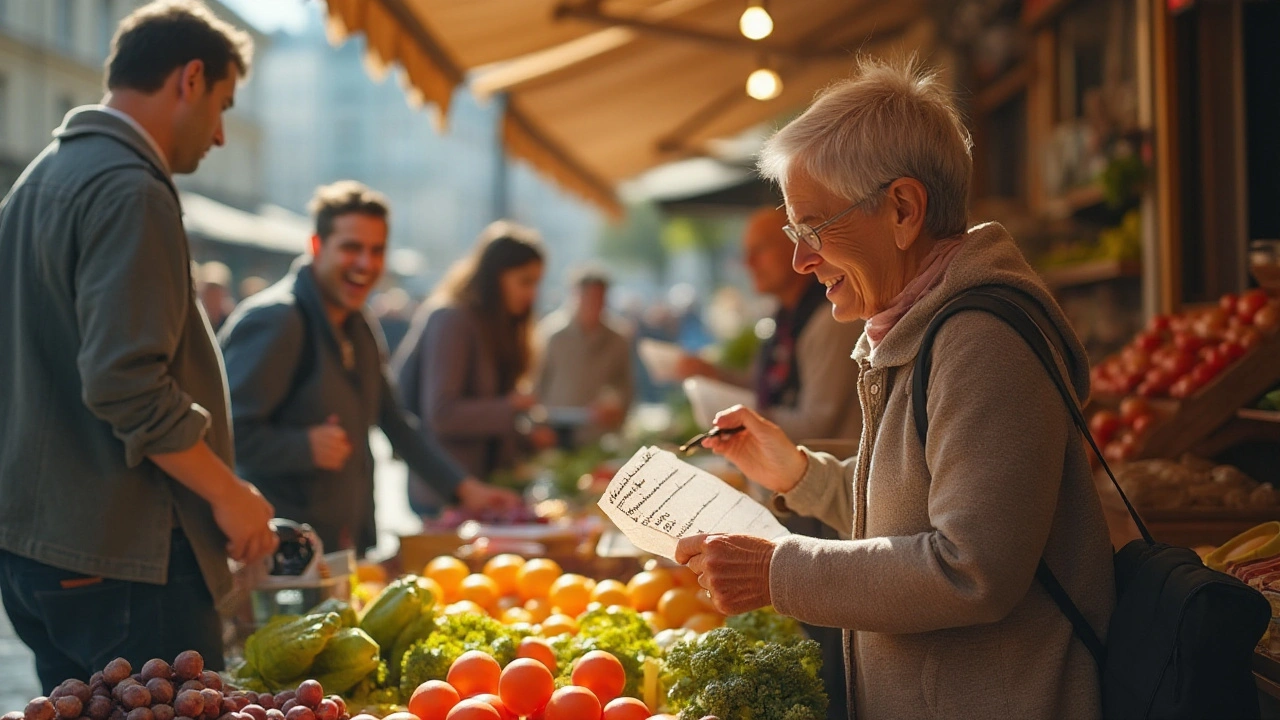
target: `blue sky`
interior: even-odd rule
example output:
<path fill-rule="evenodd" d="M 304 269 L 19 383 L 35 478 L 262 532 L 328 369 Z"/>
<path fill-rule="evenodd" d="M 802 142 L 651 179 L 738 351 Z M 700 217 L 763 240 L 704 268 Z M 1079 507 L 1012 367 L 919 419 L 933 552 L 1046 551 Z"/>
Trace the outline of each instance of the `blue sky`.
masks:
<path fill-rule="evenodd" d="M 311 7 L 321 0 L 222 0 L 223 3 L 236 12 L 262 32 L 269 33 L 279 30 L 283 30 L 296 32 L 304 26 L 308 13 L 315 11 Z"/>

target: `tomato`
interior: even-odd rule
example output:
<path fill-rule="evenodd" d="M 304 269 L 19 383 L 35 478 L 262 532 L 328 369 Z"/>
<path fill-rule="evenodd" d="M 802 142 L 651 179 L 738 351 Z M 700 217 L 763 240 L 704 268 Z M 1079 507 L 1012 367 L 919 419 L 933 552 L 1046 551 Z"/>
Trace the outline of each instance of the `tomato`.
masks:
<path fill-rule="evenodd" d="M 1224 359 L 1227 365 L 1229 365 L 1242 357 L 1245 353 L 1245 348 L 1237 343 L 1229 341 L 1224 341 L 1218 345 L 1218 352 L 1220 357 Z"/>
<path fill-rule="evenodd" d="M 1117 393 L 1130 393 L 1144 381 L 1144 373 L 1140 372 L 1134 372 L 1132 373 L 1126 373 L 1118 377 L 1115 387 Z"/>
<path fill-rule="evenodd" d="M 620 696 L 626 683 L 625 671 L 620 661 L 613 655 L 607 652 L 598 650 L 589 652 L 580 658 L 573 667 L 571 678 L 574 685 L 584 687 L 592 691 L 602 704 L 610 701 Z"/>
<path fill-rule="evenodd" d="M 489 705 L 498 712 L 501 720 L 519 720 L 520 716 L 513 712 L 510 708 L 499 696 L 491 694 L 480 694 L 468 699 L 480 701 Z"/>
<path fill-rule="evenodd" d="M 1222 368 L 1219 366 L 1207 363 L 1202 363 L 1194 368 L 1190 375 L 1192 381 L 1197 387 L 1201 387 L 1207 384 L 1211 381 L 1218 375 Z"/>
<path fill-rule="evenodd" d="M 1174 346 L 1180 350 L 1194 354 L 1204 344 L 1204 340 L 1194 334 L 1185 331 L 1174 334 Z"/>
<path fill-rule="evenodd" d="M 464 697 L 485 693 L 498 693 L 501 669 L 497 661 L 490 655 L 481 651 L 468 651 L 459 656 L 450 667 L 446 680 Z"/>
<path fill-rule="evenodd" d="M 634 698 L 626 697 L 620 697 L 607 704 L 603 711 L 602 720 L 648 720 L 651 716 L 650 711 L 644 703 Z"/>
<path fill-rule="evenodd" d="M 1187 373 L 1196 363 L 1196 357 L 1197 350 L 1181 350 L 1161 357 L 1162 361 L 1159 366 L 1169 374 L 1176 377 Z"/>
<path fill-rule="evenodd" d="M 1154 315 L 1148 323 L 1148 329 L 1153 332 L 1160 333 L 1168 332 L 1170 329 L 1170 318 L 1166 315 Z"/>
<path fill-rule="evenodd" d="M 1238 299 L 1236 306 L 1236 314 L 1244 320 L 1251 322 L 1255 322 L 1254 315 L 1268 303 L 1269 297 L 1266 292 L 1260 289 L 1255 289 L 1247 292 Z"/>
<path fill-rule="evenodd" d="M 1146 374 L 1143 383 L 1151 386 L 1157 394 L 1166 392 L 1177 376 L 1173 370 L 1169 369 L 1153 369 Z"/>
<path fill-rule="evenodd" d="M 1151 410 L 1150 405 L 1145 399 L 1137 397 L 1127 397 L 1121 402 L 1119 410 L 1121 419 L 1127 422 L 1131 423 L 1134 417 L 1143 414 L 1149 414 Z"/>
<path fill-rule="evenodd" d="M 1139 334 L 1135 339 L 1133 343 L 1135 347 L 1147 352 L 1151 352 L 1161 347 L 1163 341 L 1159 334 L 1148 331 Z"/>
<path fill-rule="evenodd" d="M 1109 410 L 1100 410 L 1089 419 L 1089 428 L 1092 435 L 1099 444 L 1105 444 L 1111 440 L 1121 427 L 1121 417 Z"/>
<path fill-rule="evenodd" d="M 408 704 L 409 712 L 421 720 L 444 720 L 449 712 L 461 699 L 457 690 L 449 684 L 440 680 L 432 680 L 423 683 L 414 691 Z"/>
<path fill-rule="evenodd" d="M 571 686 L 565 686 L 554 693 L 544 709 L 542 716 L 545 720 L 600 720 L 602 710 L 601 705 L 595 694 L 586 688 Z"/>
<path fill-rule="evenodd" d="M 504 704 L 515 714 L 521 716 L 531 715 L 546 705 L 555 689 L 554 679 L 549 669 L 541 661 L 531 658 L 518 658 L 510 663 L 502 672 L 499 683 L 499 694 Z"/>
<path fill-rule="evenodd" d="M 1154 415 L 1149 412 L 1145 412 L 1134 416 L 1129 420 L 1130 428 L 1135 435 L 1140 437 L 1145 435 L 1154 423 Z"/>
<path fill-rule="evenodd" d="M 1256 328 L 1270 332 L 1280 327 L 1280 307 L 1275 303 L 1268 303 L 1258 310 L 1253 316 L 1253 323 Z"/>
<path fill-rule="evenodd" d="M 1233 293 L 1227 293 L 1222 296 L 1219 301 L 1219 307 L 1228 313 L 1235 313 L 1238 297 Z"/>
<path fill-rule="evenodd" d="M 468 699 L 462 701 L 451 710 L 446 717 L 446 720 L 503 720 L 501 714 L 489 704 L 476 699 Z"/>
<path fill-rule="evenodd" d="M 1200 388 L 1191 374 L 1180 378 L 1169 387 L 1169 395 L 1176 399 L 1180 399 L 1185 398 L 1193 394 Z"/>
<path fill-rule="evenodd" d="M 1243 328 L 1240 333 L 1237 342 L 1247 351 L 1257 346 L 1261 340 L 1261 336 L 1255 328 Z"/>

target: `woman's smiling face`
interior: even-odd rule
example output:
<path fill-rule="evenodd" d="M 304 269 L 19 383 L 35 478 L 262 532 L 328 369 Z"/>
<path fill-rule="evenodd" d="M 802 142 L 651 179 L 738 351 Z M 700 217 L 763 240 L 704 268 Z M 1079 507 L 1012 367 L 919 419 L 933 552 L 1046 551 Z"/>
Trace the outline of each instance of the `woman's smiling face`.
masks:
<path fill-rule="evenodd" d="M 821 250 L 815 251 L 802 241 L 795 246 L 792 265 L 797 272 L 814 274 L 827 288 L 826 294 L 833 307 L 833 315 L 839 322 L 849 322 L 870 317 L 885 308 L 902 289 L 900 253 L 895 243 L 893 202 L 885 202 L 880 192 L 875 192 L 857 208 L 820 230 Z M 788 172 L 784 188 L 788 213 L 792 223 L 802 223 L 815 227 L 849 207 L 853 201 L 834 194 L 800 168 L 794 167 Z"/>

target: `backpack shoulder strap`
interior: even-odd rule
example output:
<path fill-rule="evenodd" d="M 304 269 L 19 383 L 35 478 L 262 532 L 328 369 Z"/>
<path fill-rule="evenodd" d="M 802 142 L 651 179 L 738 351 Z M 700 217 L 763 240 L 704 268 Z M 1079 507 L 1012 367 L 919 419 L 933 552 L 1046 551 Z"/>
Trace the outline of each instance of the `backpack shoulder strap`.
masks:
<path fill-rule="evenodd" d="M 1065 340 L 1060 331 L 1045 319 L 1038 318 L 1042 313 L 1025 294 L 1012 288 L 991 285 L 974 288 L 956 297 L 941 309 L 927 327 L 916 359 L 912 381 L 912 406 L 918 437 L 924 446 L 928 431 L 927 389 L 932 363 L 932 349 L 939 327 L 953 315 L 969 310 L 980 310 L 994 315 L 1014 328 L 1029 345 L 1048 373 L 1066 404 L 1076 425 L 1098 455 L 1146 540 L 1152 542 L 1149 534 L 1116 481 L 1091 436 L 1074 394 L 1059 370 L 1050 347 L 1050 337 L 1065 359 Z M 1037 567 L 1036 578 L 1071 623 L 1076 635 L 1087 648 L 1101 670 L 1105 657 L 1105 649 L 1096 633 L 1041 557 Z"/>
<path fill-rule="evenodd" d="M 315 346 L 312 336 L 311 324 L 304 309 L 295 302 L 294 307 L 302 326 L 303 334 L 298 363 L 292 376 L 291 381 L 280 407 L 285 407 L 295 400 L 302 386 L 310 377 L 314 373 L 318 359 L 316 355 Z"/>

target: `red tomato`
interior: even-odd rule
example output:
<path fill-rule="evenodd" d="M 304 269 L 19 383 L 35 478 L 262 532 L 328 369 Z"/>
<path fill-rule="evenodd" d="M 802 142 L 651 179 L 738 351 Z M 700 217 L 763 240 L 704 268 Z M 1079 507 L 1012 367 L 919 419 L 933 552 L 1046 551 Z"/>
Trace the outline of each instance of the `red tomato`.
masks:
<path fill-rule="evenodd" d="M 502 672 L 499 684 L 499 694 L 507 707 L 515 714 L 521 716 L 528 716 L 545 706 L 555 689 L 555 681 L 550 671 L 540 660 L 529 658 L 518 658 L 510 663 Z"/>
<path fill-rule="evenodd" d="M 1194 368 L 1190 374 L 1193 384 L 1198 387 L 1202 387 L 1210 382 L 1220 373 L 1221 366 L 1206 363 L 1202 363 Z"/>
<path fill-rule="evenodd" d="M 454 687 L 444 681 L 432 680 L 423 683 L 414 691 L 408 704 L 409 712 L 421 720 L 444 720 L 449 712 L 460 700 L 460 695 Z"/>
<path fill-rule="evenodd" d="M 1163 340 L 1158 333 L 1148 331 L 1139 334 L 1134 341 L 1134 345 L 1139 349 L 1148 352 L 1152 352 L 1159 348 L 1163 344 Z"/>
<path fill-rule="evenodd" d="M 1179 332 L 1174 334 L 1174 345 L 1180 350 L 1193 354 L 1204 344 L 1204 340 L 1194 334 L 1187 332 Z"/>
<path fill-rule="evenodd" d="M 573 686 L 565 686 L 555 692 L 543 711 L 542 715 L 545 720 L 599 720 L 602 712 L 601 704 L 595 694 L 586 688 Z"/>
<path fill-rule="evenodd" d="M 651 716 L 650 711 L 644 703 L 634 698 L 626 697 L 620 697 L 607 704 L 603 711 L 602 720 L 648 720 Z"/>
<path fill-rule="evenodd" d="M 1242 357 L 1245 353 L 1245 348 L 1236 342 L 1225 341 L 1217 346 L 1220 357 L 1225 359 L 1227 366 Z"/>
<path fill-rule="evenodd" d="M 1161 366 L 1170 376 L 1176 377 L 1187 373 L 1196 365 L 1196 351 L 1192 350 L 1182 350 L 1166 356 Z"/>
<path fill-rule="evenodd" d="M 1280 307 L 1275 303 L 1268 303 L 1258 310 L 1253 316 L 1253 325 L 1258 328 L 1270 332 L 1280 327 Z"/>
<path fill-rule="evenodd" d="M 1251 322 L 1255 322 L 1254 317 L 1256 313 L 1268 303 L 1269 298 L 1266 292 L 1260 289 L 1255 289 L 1247 292 L 1238 299 L 1236 306 L 1236 314 L 1244 320 Z"/>
<path fill-rule="evenodd" d="M 1127 397 L 1120 403 L 1120 418 L 1126 422 L 1131 423 L 1134 417 L 1144 414 L 1149 414 L 1151 410 L 1150 405 L 1145 399 L 1138 397 Z"/>
<path fill-rule="evenodd" d="M 451 710 L 446 717 L 446 720 L 503 720 L 501 714 L 489 704 L 476 699 L 467 699 L 462 701 Z"/>
<path fill-rule="evenodd" d="M 620 696 L 626 683 L 625 671 L 619 660 L 613 655 L 607 652 L 598 650 L 589 652 L 580 658 L 574 665 L 571 676 L 572 684 L 590 689 L 603 705 Z"/>
<path fill-rule="evenodd" d="M 1219 307 L 1223 310 L 1229 313 L 1235 313 L 1238 297 L 1233 293 L 1227 293 L 1222 296 L 1219 301 Z"/>
<path fill-rule="evenodd" d="M 1176 399 L 1183 399 L 1195 393 L 1199 388 L 1194 379 L 1190 374 L 1179 379 L 1171 385 L 1168 392 L 1170 396 Z"/>
<path fill-rule="evenodd" d="M 1261 340 L 1261 337 L 1257 330 L 1253 328 L 1242 329 L 1236 342 L 1242 346 L 1246 351 L 1256 347 Z"/>
<path fill-rule="evenodd" d="M 1176 379 L 1176 375 L 1169 369 L 1153 369 L 1146 374 L 1143 383 L 1151 386 L 1157 395 L 1166 392 L 1172 383 Z"/>
<path fill-rule="evenodd" d="M 1134 434 L 1140 437 L 1146 434 L 1154 423 L 1154 415 L 1148 412 L 1136 415 L 1130 420 L 1130 427 Z"/>
<path fill-rule="evenodd" d="M 1163 333 L 1170 330 L 1170 318 L 1166 315 L 1154 315 L 1148 323 L 1149 330 L 1159 333 Z"/>
<path fill-rule="evenodd" d="M 1100 410 L 1089 419 L 1089 430 L 1098 444 L 1105 444 L 1112 439 L 1121 426 L 1121 417 L 1109 410 Z"/>
<path fill-rule="evenodd" d="M 459 656 L 450 667 L 446 679 L 459 693 L 460 697 L 470 697 L 474 695 L 488 693 L 497 694 L 501 669 L 496 660 L 488 654 L 481 651 L 468 651 Z"/>

